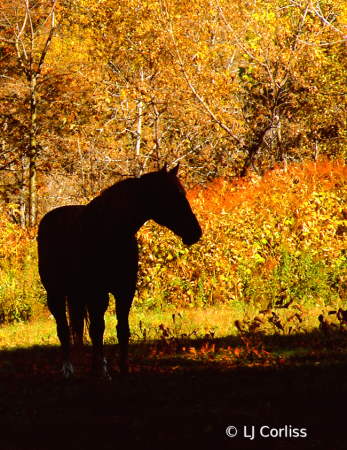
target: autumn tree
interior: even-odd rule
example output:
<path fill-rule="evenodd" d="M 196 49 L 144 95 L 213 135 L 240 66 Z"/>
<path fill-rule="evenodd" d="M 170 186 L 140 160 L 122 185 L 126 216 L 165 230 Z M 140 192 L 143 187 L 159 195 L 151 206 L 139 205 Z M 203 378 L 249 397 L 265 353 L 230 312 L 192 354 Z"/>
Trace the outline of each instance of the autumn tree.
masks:
<path fill-rule="evenodd" d="M 2 59 L 0 117 L 0 125 L 3 129 L 1 142 L 0 171 L 4 199 L 19 204 L 20 214 L 18 218 L 21 223 L 35 224 L 38 211 L 43 212 L 62 201 L 74 201 L 68 196 L 80 196 L 81 183 L 86 186 L 86 193 L 99 177 L 99 157 L 102 147 L 93 151 L 93 146 L 99 125 L 97 113 L 100 108 L 96 81 L 99 73 L 90 45 L 89 34 L 85 27 L 85 11 L 79 5 L 67 2 L 54 3 L 48 2 L 32 3 L 24 1 L 6 1 L 1 9 L 1 31 L 0 50 Z M 85 173 L 84 184 L 79 181 L 81 172 Z M 99 185 L 92 189 L 94 193 L 101 189 Z M 87 156 L 84 150 L 87 145 L 89 150 Z M 38 199 L 37 189 L 42 191 Z M 103 168 L 108 162 L 103 159 Z"/>
<path fill-rule="evenodd" d="M 109 184 L 124 177 L 138 175 L 161 166 L 164 161 L 171 163 L 181 162 L 181 172 L 188 182 L 201 183 L 218 176 L 245 176 L 251 169 L 261 174 L 273 166 L 320 156 L 345 157 L 346 131 L 346 4 L 341 0 L 330 2 L 300 0 L 250 1 L 201 0 L 197 1 L 156 0 L 149 2 L 105 0 L 68 0 L 34 3 L 27 0 L 1 0 L 0 29 L 1 86 L 0 95 L 0 176 L 3 201 L 19 203 L 22 224 L 26 213 L 30 216 L 29 224 L 35 224 L 35 185 L 38 191 L 38 215 L 60 204 L 86 202 Z"/>
<path fill-rule="evenodd" d="M 191 94 L 175 62 L 174 46 L 167 36 L 168 21 L 165 8 L 160 1 L 140 4 L 136 1 L 129 0 L 120 4 L 116 2 L 100 2 L 95 6 L 90 20 L 94 23 L 94 42 L 103 58 L 106 69 L 103 84 L 105 90 L 104 109 L 101 119 L 103 132 L 119 149 L 119 163 L 131 174 L 138 174 L 157 167 L 165 160 L 174 163 L 180 160 L 182 169 L 187 168 L 186 172 L 192 178 L 204 180 L 206 176 L 203 172 L 204 166 L 209 165 L 213 174 L 216 166 L 205 151 L 218 140 L 216 132 L 206 121 L 202 112 L 190 100 Z"/>
<path fill-rule="evenodd" d="M 36 185 L 37 181 L 36 172 L 38 147 L 37 136 L 38 121 L 37 112 L 38 92 L 38 84 L 47 53 L 55 30 L 55 1 L 38 3 L 26 0 L 6 1 L 1 11 L 2 50 L 5 61 L 8 53 L 15 54 L 14 60 L 10 61 L 2 74 L 2 78 L 12 80 L 12 95 L 16 95 L 17 86 L 25 98 L 24 103 L 27 103 L 28 115 L 27 129 L 28 133 L 28 139 L 26 155 L 28 159 L 28 226 L 35 226 L 37 218 L 37 190 Z M 2 116 L 2 126 L 6 129 L 8 116 L 5 110 Z M 6 161 L 7 167 L 11 166 L 11 161 Z M 6 103 L 9 106 L 9 97 Z M 12 69 L 15 64 L 15 70 Z M 4 150 L 7 153 L 6 146 Z"/>
<path fill-rule="evenodd" d="M 269 167 L 277 161 L 296 160 L 311 156 L 315 153 L 311 137 L 313 128 L 322 120 L 318 110 L 325 107 L 320 87 L 332 64 L 327 58 L 326 46 L 334 46 L 337 35 L 335 27 L 327 25 L 325 17 L 337 22 L 341 5 L 324 4 L 320 10 L 321 16 L 312 12 L 312 2 L 294 2 L 281 0 L 274 2 L 227 2 L 215 0 L 197 4 L 189 15 L 182 9 L 180 16 L 167 4 L 170 35 L 175 44 L 177 64 L 186 80 L 196 102 L 214 124 L 224 131 L 225 151 L 232 152 L 235 167 L 240 175 L 244 176 L 257 158 L 259 166 L 264 163 Z M 194 31 L 194 23 L 199 24 Z"/>

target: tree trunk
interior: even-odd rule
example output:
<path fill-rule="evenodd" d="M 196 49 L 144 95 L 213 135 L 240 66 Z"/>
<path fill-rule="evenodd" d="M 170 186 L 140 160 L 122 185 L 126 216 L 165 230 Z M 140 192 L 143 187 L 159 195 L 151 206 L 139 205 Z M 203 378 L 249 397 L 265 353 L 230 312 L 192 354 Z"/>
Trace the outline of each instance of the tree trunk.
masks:
<path fill-rule="evenodd" d="M 282 139 L 281 126 L 281 122 L 278 116 L 276 116 L 276 128 L 277 136 L 278 148 L 279 160 L 281 161 L 285 161 L 285 156 L 283 150 Z"/>
<path fill-rule="evenodd" d="M 138 103 L 138 114 L 137 133 L 136 144 L 135 149 L 135 153 L 137 159 L 140 155 L 141 138 L 142 130 L 142 112 L 143 104 L 142 97 Z"/>
<path fill-rule="evenodd" d="M 29 158 L 29 226 L 31 227 L 36 225 L 37 219 L 37 198 L 36 175 L 36 168 L 37 146 L 37 138 L 36 134 L 37 126 L 36 122 L 37 116 L 36 93 L 36 80 L 37 82 L 36 74 L 32 73 L 30 85 L 31 92 L 30 93 L 30 135 Z"/>
<path fill-rule="evenodd" d="M 266 129 L 262 130 L 255 136 L 255 140 L 253 142 L 251 146 L 247 147 L 248 153 L 247 157 L 246 158 L 242 169 L 240 173 L 240 177 L 242 178 L 246 176 L 254 158 L 263 144 L 265 135 L 267 132 L 271 127 L 267 127 Z"/>
<path fill-rule="evenodd" d="M 160 165 L 160 130 L 159 126 L 160 116 L 156 106 L 154 102 L 153 107 L 155 115 L 155 134 L 154 138 L 155 142 L 155 149 L 156 151 L 157 167 L 159 171 Z"/>

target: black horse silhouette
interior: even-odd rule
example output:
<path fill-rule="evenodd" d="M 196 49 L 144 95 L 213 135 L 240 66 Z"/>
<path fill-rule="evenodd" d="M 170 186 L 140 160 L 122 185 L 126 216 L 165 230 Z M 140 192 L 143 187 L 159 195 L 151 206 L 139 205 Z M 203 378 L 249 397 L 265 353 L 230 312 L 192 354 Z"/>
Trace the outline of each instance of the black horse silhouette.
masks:
<path fill-rule="evenodd" d="M 57 333 L 62 346 L 64 363 L 63 374 L 67 377 L 74 372 L 70 360 L 70 334 L 75 343 L 82 343 L 85 320 L 89 321 L 89 333 L 93 346 L 93 366 L 97 373 L 107 376 L 106 363 L 103 357 L 103 336 L 105 328 L 104 315 L 109 303 L 109 292 L 116 298 L 117 330 L 120 352 L 119 368 L 124 372 L 128 372 L 128 341 L 130 335 L 128 317 L 135 291 L 138 267 L 138 248 L 135 234 L 145 222 L 151 219 L 171 230 L 182 239 L 184 244 L 191 245 L 197 242 L 202 234 L 201 228 L 187 200 L 184 189 L 177 177 L 178 165 L 168 172 L 165 164 L 162 170 L 145 174 L 138 178 L 129 178 L 114 184 L 85 206 L 67 206 L 56 208 L 45 215 L 41 221 L 38 234 L 39 273 L 47 294 L 48 307 L 57 322 Z M 67 320 L 66 302 L 69 310 L 69 325 Z"/>

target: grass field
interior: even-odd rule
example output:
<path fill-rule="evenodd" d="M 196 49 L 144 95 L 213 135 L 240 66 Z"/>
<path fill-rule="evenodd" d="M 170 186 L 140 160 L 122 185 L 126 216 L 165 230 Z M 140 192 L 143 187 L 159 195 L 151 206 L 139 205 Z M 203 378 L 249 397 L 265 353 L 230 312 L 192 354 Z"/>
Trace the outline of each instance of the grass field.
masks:
<path fill-rule="evenodd" d="M 107 326 L 105 351 L 112 381 L 95 380 L 90 372 L 91 347 L 87 344 L 83 352 L 73 354 L 76 376 L 66 381 L 61 375 L 61 356 L 55 332 L 54 320 L 49 317 L 28 323 L 0 327 L 0 449 L 46 449 L 181 448 L 259 448 L 317 448 L 344 449 L 347 390 L 345 381 L 347 368 L 347 335 L 335 314 L 328 316 L 331 309 L 320 305 L 313 309 L 301 311 L 301 328 L 289 333 L 287 320 L 297 309 L 292 305 L 283 310 L 276 310 L 284 327 L 268 330 L 270 314 L 263 313 L 264 323 L 255 331 L 251 331 L 253 320 L 260 313 L 252 307 L 247 311 L 219 308 L 144 313 L 133 311 L 131 317 L 132 338 L 130 349 L 131 373 L 124 377 L 118 371 L 114 316 L 110 311 L 106 318 Z M 277 430 L 286 427 L 304 429 L 307 437 L 261 437 L 259 429 L 264 426 Z M 236 426 L 239 434 L 234 438 L 226 437 L 227 426 Z M 245 425 L 249 436 L 254 425 L 256 434 L 254 440 L 244 436 Z M 319 327 L 318 316 L 324 312 L 326 327 Z"/>

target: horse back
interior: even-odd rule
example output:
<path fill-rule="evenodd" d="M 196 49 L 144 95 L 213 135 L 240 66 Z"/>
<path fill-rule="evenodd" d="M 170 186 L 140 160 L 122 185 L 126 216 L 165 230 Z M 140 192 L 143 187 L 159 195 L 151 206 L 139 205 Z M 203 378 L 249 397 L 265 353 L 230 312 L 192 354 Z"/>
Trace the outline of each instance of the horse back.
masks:
<path fill-rule="evenodd" d="M 39 226 L 38 237 L 39 273 L 43 284 L 47 290 L 52 289 L 66 291 L 66 287 L 71 269 L 70 265 L 71 259 L 71 252 L 78 234 L 81 223 L 81 219 L 82 213 L 85 207 L 78 205 L 60 207 L 53 210 L 46 214 L 41 221 Z"/>

